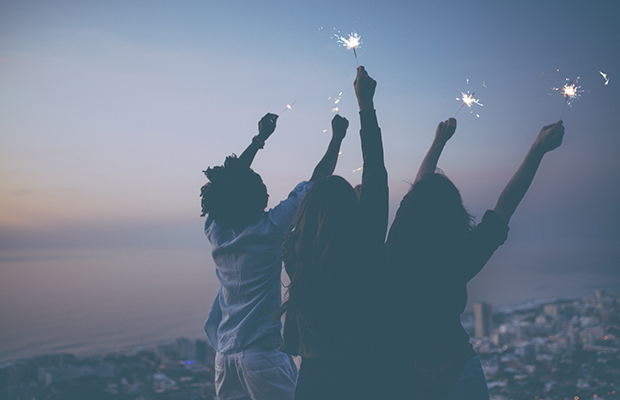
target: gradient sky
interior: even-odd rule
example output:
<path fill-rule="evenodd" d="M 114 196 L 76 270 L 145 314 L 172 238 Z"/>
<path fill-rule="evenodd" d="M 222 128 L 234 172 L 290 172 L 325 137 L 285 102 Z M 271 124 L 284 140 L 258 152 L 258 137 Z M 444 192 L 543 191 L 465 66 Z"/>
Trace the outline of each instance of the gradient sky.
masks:
<path fill-rule="evenodd" d="M 257 130 L 256 123 L 267 111 L 281 114 L 276 131 L 252 165 L 268 185 L 272 207 L 300 180 L 308 179 L 329 141 L 334 96 L 342 92 L 339 113 L 351 122 L 336 172 L 355 184 L 360 180 L 359 118 L 352 85 L 356 64 L 353 53 L 337 44 L 332 34 L 356 31 L 363 39 L 357 58 L 378 82 L 375 103 L 384 141 L 393 216 L 430 143 L 437 123 L 454 115 L 462 104 L 456 100 L 461 90 L 474 92 L 484 106 L 459 111 L 457 133 L 447 146 L 439 165 L 460 189 L 469 211 L 479 219 L 495 202 L 543 125 L 556 122 L 562 113 L 563 97 L 550 89 L 578 76 L 585 93 L 563 112 L 566 134 L 562 147 L 546 156 L 532 187 L 513 217 L 508 241 L 470 284 L 470 304 L 483 299 L 502 306 L 531 298 L 582 296 L 601 286 L 616 291 L 620 286 L 620 216 L 619 105 L 620 63 L 620 5 L 617 0 L 549 1 L 342 2 L 334 1 L 114 1 L 28 1 L 0 2 L 0 265 L 1 319 L 19 325 L 21 310 L 39 309 L 50 302 L 79 303 L 93 293 L 76 289 L 90 286 L 107 295 L 153 304 L 141 295 L 157 291 L 168 305 L 183 286 L 177 277 L 188 267 L 194 285 L 204 279 L 204 291 L 189 285 L 201 303 L 196 312 L 202 320 L 215 293 L 214 275 L 200 216 L 199 187 L 206 182 L 201 171 L 233 152 L 240 154 Z M 177 257 L 181 248 L 193 256 Z M 609 74 L 608 86 L 599 71 Z M 27 293 L 47 293 L 33 299 Z M 293 101 L 293 108 L 281 113 Z"/>

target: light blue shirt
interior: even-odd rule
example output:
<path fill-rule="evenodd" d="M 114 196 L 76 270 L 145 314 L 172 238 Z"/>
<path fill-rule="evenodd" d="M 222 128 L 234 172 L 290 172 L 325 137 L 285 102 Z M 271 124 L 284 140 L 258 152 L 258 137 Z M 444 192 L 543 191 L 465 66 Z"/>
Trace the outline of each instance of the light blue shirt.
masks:
<path fill-rule="evenodd" d="M 281 268 L 280 251 L 286 234 L 292 230 L 299 205 L 308 189 L 312 186 L 312 182 L 305 181 L 298 184 L 288 197 L 271 210 L 267 211 L 255 225 L 249 226 L 239 233 L 229 229 L 224 229 L 208 216 L 205 225 L 205 233 L 212 245 L 212 253 L 216 266 L 216 274 L 220 283 L 220 287 L 204 326 L 207 335 L 214 349 L 220 353 L 226 354 L 238 352 L 256 344 L 266 347 L 278 348 L 282 340 L 280 332 L 282 326 L 279 318 L 274 318 L 274 314 L 281 306 Z"/>

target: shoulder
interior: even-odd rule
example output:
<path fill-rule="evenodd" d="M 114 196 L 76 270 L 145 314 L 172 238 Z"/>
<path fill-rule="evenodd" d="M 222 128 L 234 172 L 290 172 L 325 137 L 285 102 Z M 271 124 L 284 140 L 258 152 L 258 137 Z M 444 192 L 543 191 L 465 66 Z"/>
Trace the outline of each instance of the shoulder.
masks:
<path fill-rule="evenodd" d="M 269 219 L 272 224 L 278 227 L 285 227 L 288 229 L 293 229 L 291 224 L 298 210 L 301 201 L 307 192 L 312 186 L 312 181 L 302 181 L 291 191 L 286 199 L 281 201 L 276 207 L 268 211 Z"/>
<path fill-rule="evenodd" d="M 509 227 L 505 222 L 498 214 L 491 210 L 487 210 L 484 215 L 481 222 L 471 231 L 470 236 L 479 238 L 485 241 L 494 242 L 498 246 L 504 243 L 507 238 Z"/>
<path fill-rule="evenodd" d="M 293 196 L 297 197 L 301 195 L 302 198 L 308 190 L 312 187 L 313 183 L 312 181 L 303 181 L 299 183 L 295 186 L 295 187 L 289 194 L 289 198 Z"/>
<path fill-rule="evenodd" d="M 492 210 L 487 210 L 484 215 L 481 222 L 478 227 L 482 226 L 489 227 L 486 229 L 494 229 L 498 231 L 504 232 L 508 232 L 509 228 L 505 221 L 495 212 Z"/>

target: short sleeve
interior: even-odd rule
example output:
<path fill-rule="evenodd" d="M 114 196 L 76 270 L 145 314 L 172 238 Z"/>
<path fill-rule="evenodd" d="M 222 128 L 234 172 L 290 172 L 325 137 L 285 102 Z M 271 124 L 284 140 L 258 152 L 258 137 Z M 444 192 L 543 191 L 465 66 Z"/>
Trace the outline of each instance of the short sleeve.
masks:
<path fill-rule="evenodd" d="M 279 203 L 276 207 L 269 211 L 269 218 L 270 224 L 274 226 L 279 230 L 284 231 L 288 231 L 292 229 L 295 221 L 294 220 L 302 200 L 306 193 L 312 185 L 312 181 L 303 181 L 296 186 L 289 194 L 287 198 Z"/>
<path fill-rule="evenodd" d="M 467 236 L 459 253 L 463 262 L 462 268 L 460 270 L 460 279 L 467 282 L 471 279 L 481 270 L 491 257 L 498 247 L 502 245 L 506 240 L 509 229 L 507 225 L 499 215 L 493 211 L 487 210 L 481 222 Z"/>
<path fill-rule="evenodd" d="M 496 248 L 502 245 L 506 241 L 509 228 L 503 219 L 498 214 L 491 210 L 487 210 L 485 213 L 481 222 L 472 232 L 473 235 L 477 237 L 477 241 L 485 242 L 485 244 Z"/>

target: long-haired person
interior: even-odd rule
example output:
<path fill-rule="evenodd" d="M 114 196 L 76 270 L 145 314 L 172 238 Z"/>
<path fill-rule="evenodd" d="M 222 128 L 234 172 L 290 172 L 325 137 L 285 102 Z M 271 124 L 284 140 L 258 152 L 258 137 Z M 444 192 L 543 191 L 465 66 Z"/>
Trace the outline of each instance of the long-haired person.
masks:
<path fill-rule="evenodd" d="M 460 317 L 467 303 L 467 283 L 482 269 L 493 253 L 506 239 L 510 219 L 529 187 L 544 155 L 561 145 L 564 132 L 562 121 L 543 127 L 520 167 L 501 194 L 494 209 L 486 212 L 480 224 L 474 227 L 473 220 L 463 205 L 459 191 L 448 178 L 436 170 L 438 159 L 445 145 L 456 131 L 456 120 L 451 118 L 437 126 L 435 138 L 421 165 L 412 188 L 402 201 L 386 243 L 389 262 L 396 286 L 392 297 L 398 310 L 394 326 L 398 335 L 393 346 L 400 354 L 399 370 L 394 373 L 401 374 L 398 380 L 403 395 L 409 394 L 414 398 L 455 399 L 488 399 L 489 395 L 480 362 L 469 342 L 469 337 L 461 325 Z"/>
<path fill-rule="evenodd" d="M 381 134 L 377 121 L 373 100 L 376 84 L 363 67 L 359 67 L 354 85 L 360 109 L 361 128 L 360 133 L 363 158 L 363 174 L 359 197 L 353 187 L 341 176 L 331 176 L 318 180 L 307 193 L 301 204 L 294 230 L 287 236 L 283 248 L 283 260 L 291 282 L 282 311 L 286 312 L 283 351 L 303 357 L 295 396 L 296 400 L 315 399 L 355 399 L 370 398 L 376 377 L 372 375 L 377 363 L 372 349 L 376 340 L 376 294 L 379 289 L 377 272 L 385 261 L 384 243 L 388 217 L 388 197 L 387 174 L 384 164 Z"/>
<path fill-rule="evenodd" d="M 239 158 L 234 155 L 227 157 L 224 165 L 206 169 L 205 173 L 209 181 L 202 189 L 202 215 L 208 214 L 205 224 L 205 233 L 212 246 L 212 254 L 220 287 L 205 323 L 205 330 L 212 345 L 217 352 L 215 362 L 215 386 L 217 399 L 254 400 L 293 400 L 298 371 L 291 356 L 278 350 L 282 341 L 281 332 L 282 324 L 274 315 L 281 305 L 281 277 L 282 263 L 279 257 L 284 237 L 291 230 L 301 200 L 315 181 L 332 173 L 336 164 L 341 143 L 346 134 L 348 122 L 337 115 L 332 122 L 332 137 L 325 154 L 315 168 L 310 180 L 299 183 L 288 196 L 272 209 L 265 211 L 268 198 L 267 189 L 260 176 L 250 168 L 256 153 L 275 130 L 277 115 L 268 113 L 259 121 L 259 132 Z"/>

